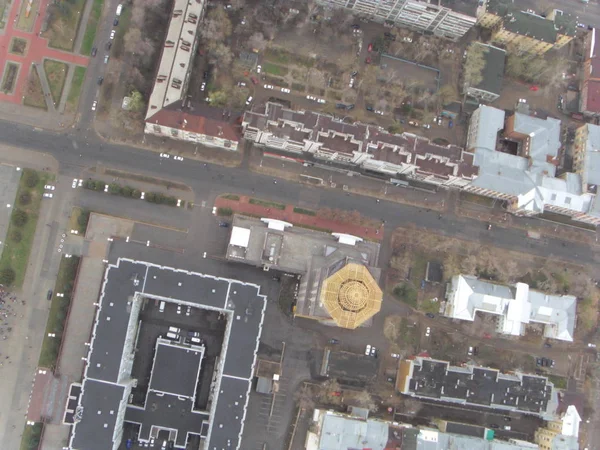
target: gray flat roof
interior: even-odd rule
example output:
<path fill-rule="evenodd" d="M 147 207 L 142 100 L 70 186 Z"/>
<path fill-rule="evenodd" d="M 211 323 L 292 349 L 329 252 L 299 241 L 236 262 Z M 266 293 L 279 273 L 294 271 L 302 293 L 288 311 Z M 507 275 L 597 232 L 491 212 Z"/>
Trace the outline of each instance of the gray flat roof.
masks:
<path fill-rule="evenodd" d="M 120 440 L 122 423 L 116 422 L 116 412 L 125 407 L 131 390 L 131 362 L 134 355 L 133 345 L 139 324 L 139 314 L 143 297 L 151 297 L 223 312 L 229 319 L 222 351 L 223 363 L 218 373 L 222 385 L 226 387 L 224 401 L 217 399 L 213 401 L 210 413 L 213 417 L 228 417 L 228 427 L 214 427 L 206 424 L 209 413 L 192 411 L 193 401 L 183 397 L 193 396 L 202 355 L 165 345 L 157 345 L 155 365 L 147 399 L 164 408 L 146 410 L 136 407 L 127 407 L 126 420 L 142 424 L 140 437 L 147 436 L 152 426 L 179 431 L 176 446 L 185 446 L 185 435 L 207 429 L 207 448 L 225 448 L 214 443 L 232 442 L 232 436 L 237 436 L 236 445 L 228 448 L 239 448 L 239 438 L 243 429 L 247 404 L 266 305 L 266 297 L 261 294 L 258 285 L 121 258 L 115 264 L 107 267 L 84 377 L 84 389 L 80 399 L 80 406 L 90 405 L 88 410 L 102 404 L 115 411 L 115 420 L 105 422 L 92 414 L 83 414 L 81 420 L 75 422 L 71 437 L 71 448 L 89 450 L 89 436 L 94 435 L 94 449 L 113 449 L 112 436 L 116 434 Z M 172 367 L 190 367 L 190 373 L 176 373 Z M 169 395 L 159 396 L 151 389 L 178 394 L 182 398 Z M 188 414 L 172 415 L 174 404 Z M 85 389 L 86 383 L 92 383 L 96 389 Z"/>
<path fill-rule="evenodd" d="M 90 450 L 101 450 L 112 449 L 116 422 L 121 402 L 125 400 L 126 390 L 124 386 L 88 379 L 84 379 L 82 393 L 80 397 L 81 418 L 77 423 L 77 432 L 72 435 L 71 448 Z"/>
<path fill-rule="evenodd" d="M 203 349 L 199 350 L 184 347 L 177 345 L 171 345 L 162 343 L 160 339 L 156 349 L 149 387 L 149 390 L 172 395 L 193 398 L 196 388 L 201 361 L 204 355 Z"/>
<path fill-rule="evenodd" d="M 242 432 L 243 432 L 243 422 L 245 418 L 247 403 L 251 385 L 245 380 L 229 377 L 225 375 L 221 379 L 220 387 L 217 398 L 217 407 L 214 415 L 212 419 L 212 431 L 210 439 L 210 444 L 205 448 L 216 449 L 233 449 L 240 448 Z"/>

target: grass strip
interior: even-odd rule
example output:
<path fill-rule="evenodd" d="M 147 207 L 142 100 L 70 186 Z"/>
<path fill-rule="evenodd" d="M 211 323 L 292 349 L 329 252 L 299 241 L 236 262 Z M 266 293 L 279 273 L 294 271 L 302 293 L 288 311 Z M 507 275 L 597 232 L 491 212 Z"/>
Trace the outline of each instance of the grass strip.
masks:
<path fill-rule="evenodd" d="M 90 55 L 95 41 L 99 20 L 101 16 L 104 2 L 104 0 L 94 0 L 87 24 L 83 39 L 81 44 L 80 53 L 84 55 Z"/>
<path fill-rule="evenodd" d="M 274 202 L 261 200 L 259 199 L 251 198 L 249 201 L 250 204 L 253 204 L 269 208 L 275 208 L 281 210 L 285 210 L 286 206 L 283 204 L 278 203 Z"/>
<path fill-rule="evenodd" d="M 67 111 L 73 112 L 77 110 L 82 89 L 82 86 L 85 79 L 86 69 L 85 67 L 77 66 L 74 73 L 71 84 L 67 100 Z"/>

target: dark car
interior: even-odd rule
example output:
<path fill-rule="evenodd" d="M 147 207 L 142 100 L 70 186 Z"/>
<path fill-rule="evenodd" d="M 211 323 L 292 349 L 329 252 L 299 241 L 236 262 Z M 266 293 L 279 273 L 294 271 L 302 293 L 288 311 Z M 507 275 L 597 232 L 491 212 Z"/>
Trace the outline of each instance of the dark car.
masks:
<path fill-rule="evenodd" d="M 371 106 L 366 106 L 365 109 L 370 112 L 373 112 L 374 110 L 375 109 Z"/>
<path fill-rule="evenodd" d="M 229 227 L 229 223 L 225 222 L 220 222 L 219 225 L 220 227 L 227 228 Z"/>
<path fill-rule="evenodd" d="M 208 71 L 204 71 L 203 74 L 203 80 L 207 80 L 208 78 Z"/>
<path fill-rule="evenodd" d="M 107 42 L 105 48 L 107 49 L 105 50 L 110 50 L 112 46 L 112 42 Z"/>
<path fill-rule="evenodd" d="M 358 75 L 358 71 L 355 71 L 351 73 L 351 77 L 356 77 Z"/>
<path fill-rule="evenodd" d="M 113 26 L 116 26 L 114 27 L 118 26 L 119 20 L 118 18 L 115 18 L 113 22 Z"/>
<path fill-rule="evenodd" d="M 340 341 L 334 338 L 333 338 L 329 340 L 329 343 L 332 344 L 338 344 L 339 342 Z"/>
<path fill-rule="evenodd" d="M 504 421 L 509 422 L 512 420 L 510 417 L 505 416 L 504 419 Z"/>
<path fill-rule="evenodd" d="M 50 290 L 48 290 L 47 295 L 47 299 L 49 302 L 52 298 L 53 292 L 50 288 Z"/>
<path fill-rule="evenodd" d="M 102 85 L 104 79 L 101 75 L 99 78 L 98 76 L 97 83 L 98 85 Z"/>
<path fill-rule="evenodd" d="M 451 120 L 449 120 L 448 124 L 448 128 L 453 128 L 453 121 Z"/>
<path fill-rule="evenodd" d="M 544 344 L 545 349 L 546 348 L 551 348 L 552 346 L 550 343 L 546 342 Z"/>
<path fill-rule="evenodd" d="M 394 41 L 396 40 L 396 36 L 394 34 L 387 32 L 385 32 L 384 35 L 385 38 L 390 40 Z"/>
<path fill-rule="evenodd" d="M 425 315 L 429 318 L 433 318 L 436 316 L 432 313 L 428 313 Z"/>
<path fill-rule="evenodd" d="M 353 24 L 352 26 L 352 30 L 353 29 L 357 30 L 360 29 L 360 25 L 358 24 Z"/>
<path fill-rule="evenodd" d="M 346 107 L 347 110 L 351 110 L 355 108 L 355 104 L 351 104 Z"/>
<path fill-rule="evenodd" d="M 499 428 L 499 425 L 495 424 L 490 424 L 490 428 L 497 429 Z"/>
<path fill-rule="evenodd" d="M 97 47 L 94 46 L 91 51 L 91 56 L 94 57 L 96 56 L 97 52 Z"/>
<path fill-rule="evenodd" d="M 337 103 L 336 106 L 337 109 L 346 109 L 347 107 L 347 105 L 343 103 Z"/>

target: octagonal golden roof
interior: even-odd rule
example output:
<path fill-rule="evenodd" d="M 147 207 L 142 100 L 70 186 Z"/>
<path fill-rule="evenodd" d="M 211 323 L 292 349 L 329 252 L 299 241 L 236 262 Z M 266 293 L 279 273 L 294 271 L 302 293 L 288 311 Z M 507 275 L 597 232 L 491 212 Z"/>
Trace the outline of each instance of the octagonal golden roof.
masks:
<path fill-rule="evenodd" d="M 354 263 L 349 263 L 324 281 L 321 290 L 320 299 L 329 314 L 340 327 L 354 329 L 376 314 L 381 309 L 382 291 L 365 266 Z"/>

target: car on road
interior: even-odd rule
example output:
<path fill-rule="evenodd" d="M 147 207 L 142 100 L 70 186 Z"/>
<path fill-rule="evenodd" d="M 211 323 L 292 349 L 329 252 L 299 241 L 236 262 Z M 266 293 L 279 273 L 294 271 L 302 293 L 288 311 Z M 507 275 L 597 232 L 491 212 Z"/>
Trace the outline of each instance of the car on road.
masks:
<path fill-rule="evenodd" d="M 266 84 L 263 86 L 264 88 L 265 89 L 271 90 L 275 88 L 271 85 Z"/>
<path fill-rule="evenodd" d="M 105 77 L 101 76 L 99 78 L 98 76 L 97 83 L 98 85 L 102 85 L 104 78 Z"/>
<path fill-rule="evenodd" d="M 97 102 L 96 100 L 92 103 L 91 110 L 94 111 L 95 111 L 97 106 Z"/>
<path fill-rule="evenodd" d="M 160 153 L 160 158 L 162 158 L 169 159 L 170 157 L 170 155 L 166 153 Z"/>
<path fill-rule="evenodd" d="M 421 126 L 425 129 L 430 129 L 431 127 L 431 125 L 429 124 L 424 124 Z"/>
<path fill-rule="evenodd" d="M 109 36 L 110 40 L 114 40 L 114 38 L 116 34 L 116 30 L 111 30 L 110 37 Z"/>
<path fill-rule="evenodd" d="M 116 26 L 114 27 L 118 26 L 119 23 L 119 19 L 117 18 L 115 18 L 113 22 L 113 26 Z"/>
<path fill-rule="evenodd" d="M 435 316 L 433 313 L 428 313 L 427 312 L 426 317 L 431 318 L 433 319 Z"/>
<path fill-rule="evenodd" d="M 490 424 L 490 428 L 494 429 L 498 429 L 499 427 L 499 425 L 495 424 Z"/>
<path fill-rule="evenodd" d="M 400 355 L 398 354 L 392 353 L 391 356 L 392 358 L 399 359 L 400 357 Z"/>
<path fill-rule="evenodd" d="M 219 227 L 227 228 L 229 227 L 229 223 L 227 222 L 220 222 L 219 225 Z"/>
<path fill-rule="evenodd" d="M 365 354 L 367 356 L 369 356 L 371 352 L 371 345 L 369 344 L 366 345 Z"/>
<path fill-rule="evenodd" d="M 281 92 L 289 94 L 290 92 L 291 94 L 291 90 L 288 88 L 286 88 L 282 87 L 281 90 Z"/>
<path fill-rule="evenodd" d="M 181 314 L 182 310 L 182 309 L 181 305 L 177 305 L 177 314 Z"/>
<path fill-rule="evenodd" d="M 316 101 L 317 100 L 316 97 L 309 95 L 308 96 L 307 94 L 306 99 L 313 101 Z"/>
<path fill-rule="evenodd" d="M 327 102 L 325 101 L 327 100 L 321 98 L 317 99 L 317 103 L 321 104 L 325 104 Z"/>
<path fill-rule="evenodd" d="M 426 330 L 425 336 L 428 337 L 430 336 L 431 332 L 431 328 L 429 327 L 427 327 Z"/>
<path fill-rule="evenodd" d="M 372 52 L 373 48 L 373 44 L 371 42 L 368 46 L 367 50 L 368 52 Z"/>
<path fill-rule="evenodd" d="M 261 65 L 257 65 L 256 72 L 260 74 L 262 70 L 262 66 Z"/>
<path fill-rule="evenodd" d="M 105 55 L 104 60 L 104 64 L 107 64 L 109 60 L 109 55 Z"/>
<path fill-rule="evenodd" d="M 253 97 L 251 96 L 250 95 L 246 101 L 246 105 L 250 105 L 252 103 Z"/>
<path fill-rule="evenodd" d="M 185 160 L 184 159 L 183 157 L 179 156 L 174 156 L 174 160 L 181 161 Z"/>
<path fill-rule="evenodd" d="M 419 126 L 418 122 L 414 121 L 409 121 L 408 124 L 412 126 L 417 127 Z"/>
<path fill-rule="evenodd" d="M 370 112 L 374 112 L 374 108 L 371 106 L 367 106 L 369 105 L 365 106 L 365 109 Z"/>
<path fill-rule="evenodd" d="M 201 91 L 204 91 L 206 88 L 206 82 L 202 82 L 201 87 Z"/>
<path fill-rule="evenodd" d="M 370 57 L 368 57 L 365 59 L 365 63 L 367 64 L 371 64 L 372 60 Z"/>
<path fill-rule="evenodd" d="M 52 298 L 53 292 L 51 289 L 47 291 L 47 299 L 49 302 Z"/>
<path fill-rule="evenodd" d="M 44 185 L 44 189 L 49 190 L 53 190 L 51 191 L 55 190 L 55 186 L 51 185 Z"/>
<path fill-rule="evenodd" d="M 96 56 L 97 52 L 97 47 L 94 46 L 91 51 L 91 56 L 94 57 Z"/>
<path fill-rule="evenodd" d="M 48 198 L 52 198 L 53 196 L 53 194 L 51 193 L 45 192 L 43 195 L 43 197 Z"/>
<path fill-rule="evenodd" d="M 339 342 L 339 340 L 334 338 L 333 338 L 329 340 L 329 344 L 338 344 Z"/>
<path fill-rule="evenodd" d="M 468 356 L 473 356 L 474 350 L 475 349 L 471 346 L 469 346 L 467 353 Z"/>
<path fill-rule="evenodd" d="M 253 76 L 250 78 L 253 84 L 256 85 L 260 82 L 259 81 L 256 77 Z"/>
<path fill-rule="evenodd" d="M 110 50 L 112 46 L 112 41 L 111 43 L 110 41 L 106 43 L 105 47 L 108 52 Z"/>
<path fill-rule="evenodd" d="M 453 120 L 449 120 L 448 124 L 448 128 L 451 128 L 449 129 L 453 128 Z"/>

